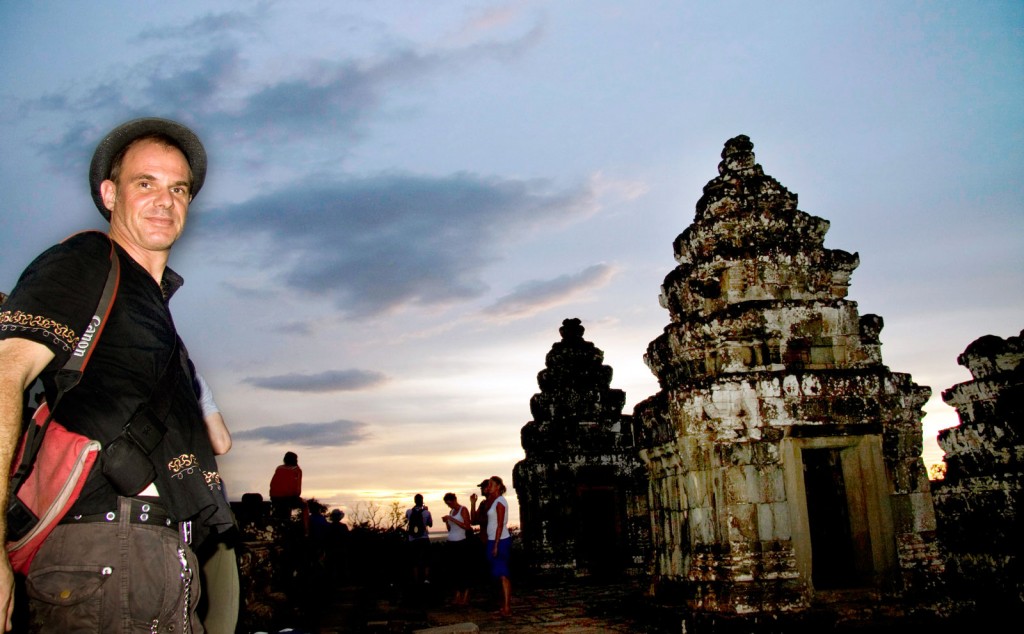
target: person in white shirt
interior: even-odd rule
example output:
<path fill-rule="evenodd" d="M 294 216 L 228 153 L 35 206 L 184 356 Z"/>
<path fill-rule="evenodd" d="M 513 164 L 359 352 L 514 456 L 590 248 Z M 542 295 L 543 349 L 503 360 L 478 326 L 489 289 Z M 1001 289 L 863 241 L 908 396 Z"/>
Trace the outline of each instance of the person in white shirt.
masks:
<path fill-rule="evenodd" d="M 511 588 L 509 564 L 511 553 L 511 535 L 507 526 L 508 518 L 508 504 L 504 494 L 507 490 L 501 478 L 497 476 L 492 476 L 485 492 L 489 504 L 487 514 L 487 555 L 491 568 L 491 575 L 496 579 L 500 580 L 502 592 L 502 606 L 498 612 L 501 616 L 506 617 L 511 616 Z"/>
<path fill-rule="evenodd" d="M 451 511 L 442 518 L 448 529 L 446 548 L 451 569 L 452 584 L 455 590 L 453 601 L 453 605 L 468 605 L 469 599 L 469 590 L 472 566 L 473 549 L 476 545 L 471 537 L 472 529 L 469 509 L 459 504 L 457 497 L 454 493 L 449 492 L 444 495 L 443 499 Z"/>

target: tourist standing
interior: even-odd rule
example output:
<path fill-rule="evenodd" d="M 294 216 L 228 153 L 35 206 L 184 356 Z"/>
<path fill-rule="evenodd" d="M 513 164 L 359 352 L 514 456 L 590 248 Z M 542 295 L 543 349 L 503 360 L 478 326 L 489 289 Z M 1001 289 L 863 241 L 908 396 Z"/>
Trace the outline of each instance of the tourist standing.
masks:
<path fill-rule="evenodd" d="M 485 479 L 478 485 L 484 498 L 477 506 L 478 497 L 476 493 L 470 494 L 471 508 L 471 517 L 472 523 L 479 526 L 479 535 L 481 543 L 486 545 L 487 539 L 487 532 L 486 528 L 487 520 L 487 513 L 489 502 L 487 498 L 486 490 L 489 485 L 489 480 Z"/>
<path fill-rule="evenodd" d="M 349 527 L 342 521 L 346 515 L 341 509 L 335 508 L 329 513 L 329 524 L 327 534 L 327 563 L 333 583 L 337 583 L 346 579 L 348 572 L 347 554 L 349 534 Z"/>
<path fill-rule="evenodd" d="M 491 566 L 491 576 L 500 581 L 502 597 L 502 605 L 498 612 L 502 616 L 506 617 L 511 615 L 511 587 L 509 566 L 511 553 L 511 535 L 508 529 L 508 504 L 504 495 L 506 488 L 501 478 L 497 476 L 493 476 L 489 479 L 486 491 L 488 504 L 487 517 L 487 556 Z"/>
<path fill-rule="evenodd" d="M 478 503 L 478 497 L 476 493 L 470 495 L 471 506 L 470 510 L 472 523 L 479 527 L 477 533 L 478 539 L 473 550 L 473 563 L 472 570 L 474 582 L 484 586 L 489 585 L 490 575 L 490 564 L 486 555 L 487 539 L 487 512 L 489 504 L 486 491 L 490 483 L 486 478 L 478 486 L 483 497 Z"/>
<path fill-rule="evenodd" d="M 453 605 L 467 605 L 469 601 L 469 592 L 470 582 L 473 566 L 473 549 L 476 545 L 471 537 L 472 527 L 469 510 L 458 503 L 457 496 L 450 492 L 445 494 L 443 500 L 451 511 L 442 518 L 448 529 L 446 548 L 447 559 L 450 571 L 450 578 L 454 592 Z"/>
<path fill-rule="evenodd" d="M 409 547 L 411 552 L 410 558 L 412 563 L 413 581 L 417 584 L 430 584 L 429 569 L 429 529 L 432 525 L 432 519 L 429 509 L 423 502 L 423 495 L 418 493 L 414 497 L 414 506 L 406 511 L 405 515 Z"/>

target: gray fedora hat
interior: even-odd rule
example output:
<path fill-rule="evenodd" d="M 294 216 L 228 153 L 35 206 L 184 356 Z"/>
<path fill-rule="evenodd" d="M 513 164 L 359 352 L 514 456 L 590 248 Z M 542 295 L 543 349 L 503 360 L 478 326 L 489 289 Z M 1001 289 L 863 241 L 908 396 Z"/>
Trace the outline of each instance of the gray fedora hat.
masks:
<path fill-rule="evenodd" d="M 167 119 L 157 118 L 139 118 L 124 123 L 116 127 L 103 138 L 97 146 L 91 162 L 89 174 L 91 194 L 100 213 L 109 221 L 110 212 L 103 203 L 100 187 L 101 183 L 109 178 L 114 157 L 134 140 L 150 134 L 162 134 L 172 139 L 183 152 L 192 172 L 191 196 L 194 198 L 204 183 L 207 165 L 207 158 L 205 150 L 197 135 L 184 125 Z"/>

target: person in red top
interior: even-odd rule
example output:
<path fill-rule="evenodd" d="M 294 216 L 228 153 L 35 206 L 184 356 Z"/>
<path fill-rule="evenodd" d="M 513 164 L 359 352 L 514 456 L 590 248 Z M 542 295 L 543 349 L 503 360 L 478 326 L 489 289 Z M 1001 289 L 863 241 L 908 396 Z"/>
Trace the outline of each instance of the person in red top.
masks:
<path fill-rule="evenodd" d="M 292 508 L 302 508 L 301 490 L 302 486 L 302 471 L 298 464 L 297 454 L 290 451 L 284 455 L 283 464 L 277 467 L 270 484 L 270 498 L 275 512 L 284 515 L 290 515 Z"/>

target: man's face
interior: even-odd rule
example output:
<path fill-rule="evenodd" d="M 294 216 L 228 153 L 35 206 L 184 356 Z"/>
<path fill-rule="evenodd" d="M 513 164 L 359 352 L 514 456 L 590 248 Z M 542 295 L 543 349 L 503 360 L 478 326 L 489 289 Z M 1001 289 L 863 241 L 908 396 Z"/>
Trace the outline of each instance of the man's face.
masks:
<path fill-rule="evenodd" d="M 124 156 L 117 182 L 106 180 L 101 185 L 101 192 L 105 206 L 111 210 L 111 235 L 129 251 L 133 248 L 149 251 L 167 251 L 182 233 L 191 197 L 189 186 L 189 166 L 184 155 L 177 149 L 152 140 L 143 140 L 129 147 Z"/>

